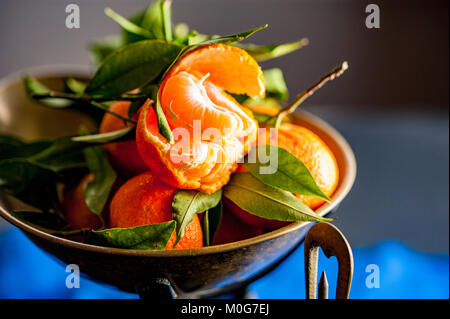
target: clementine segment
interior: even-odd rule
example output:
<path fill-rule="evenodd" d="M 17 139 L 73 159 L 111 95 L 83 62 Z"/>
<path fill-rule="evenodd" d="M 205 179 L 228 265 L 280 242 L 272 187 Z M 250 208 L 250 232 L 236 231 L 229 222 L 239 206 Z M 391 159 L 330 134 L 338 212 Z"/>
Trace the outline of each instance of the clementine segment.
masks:
<path fill-rule="evenodd" d="M 113 228 L 126 228 L 165 222 L 172 220 L 172 203 L 174 195 L 177 189 L 163 182 L 159 179 L 151 172 L 146 172 L 132 178 L 120 187 L 113 197 L 110 207 L 109 226 Z M 201 225 L 198 216 L 195 215 L 193 221 L 186 227 L 184 235 L 174 249 L 183 249 L 198 248 L 203 246 L 203 235 Z M 174 231 L 166 247 L 166 250 L 171 250 L 176 239 L 175 231 Z"/>
<path fill-rule="evenodd" d="M 233 93 L 245 93 L 251 96 L 264 96 L 264 88 L 261 70 L 256 61 L 243 50 L 225 45 L 211 45 L 201 47 L 186 54 L 174 65 L 164 78 L 159 92 L 162 109 L 174 136 L 175 144 L 169 144 L 165 138 L 159 134 L 156 116 L 149 102 L 144 105 L 138 121 L 136 138 L 139 152 L 146 164 L 165 182 L 179 188 L 188 189 L 197 189 L 206 193 L 214 193 L 228 182 L 231 174 L 237 167 L 237 161 L 248 152 L 251 144 L 256 138 L 257 124 L 253 118 L 247 114 L 243 107 L 223 90 Z"/>
<path fill-rule="evenodd" d="M 125 141 L 121 142 L 116 142 L 104 144 L 104 147 L 108 152 L 111 163 L 118 172 L 122 175 L 128 177 L 134 176 L 149 170 L 147 166 L 141 158 L 137 150 L 136 143 L 135 141 Z M 123 120 L 109 113 L 105 113 L 105 114 L 100 125 L 100 133 L 104 133 L 116 131 L 126 127 Z M 111 105 L 110 110 L 113 112 L 125 117 L 128 117 L 128 112 L 131 102 L 127 101 L 118 101 Z"/>

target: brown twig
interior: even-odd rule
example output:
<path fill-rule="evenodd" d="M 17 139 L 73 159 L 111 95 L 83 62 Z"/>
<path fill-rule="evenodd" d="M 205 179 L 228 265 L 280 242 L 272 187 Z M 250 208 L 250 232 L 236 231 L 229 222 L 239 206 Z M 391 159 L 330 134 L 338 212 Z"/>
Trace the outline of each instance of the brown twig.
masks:
<path fill-rule="evenodd" d="M 312 86 L 303 92 L 298 95 L 297 96 L 294 101 L 282 109 L 274 116 L 267 120 L 266 123 L 271 126 L 278 127 L 281 123 L 282 119 L 287 115 L 294 112 L 300 104 L 304 102 L 307 98 L 314 94 L 314 92 L 321 88 L 324 84 L 331 80 L 333 80 L 341 75 L 344 71 L 348 69 L 348 64 L 345 60 L 340 66 L 334 69 L 328 74 L 322 78 L 316 83 Z"/>

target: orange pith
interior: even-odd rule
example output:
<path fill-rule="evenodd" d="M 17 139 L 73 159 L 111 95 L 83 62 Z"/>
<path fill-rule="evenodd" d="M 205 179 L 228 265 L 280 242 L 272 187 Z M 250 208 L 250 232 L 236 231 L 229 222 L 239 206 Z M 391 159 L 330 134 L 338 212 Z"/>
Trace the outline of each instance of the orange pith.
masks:
<path fill-rule="evenodd" d="M 176 187 L 187 189 L 197 189 L 206 193 L 214 193 L 228 182 L 230 175 L 237 167 L 237 161 L 248 152 L 251 144 L 256 138 L 257 124 L 233 98 L 225 92 L 245 94 L 252 96 L 264 96 L 262 72 L 256 61 L 243 50 L 225 45 L 212 45 L 201 47 L 186 54 L 173 66 L 163 79 L 159 93 L 162 108 L 174 137 L 174 143 L 170 144 L 158 132 L 156 116 L 149 102 L 145 104 L 140 115 L 137 127 L 137 145 L 141 156 L 146 163 L 163 181 Z"/>
<path fill-rule="evenodd" d="M 177 189 L 161 181 L 151 172 L 146 172 L 132 178 L 120 187 L 114 196 L 110 206 L 109 227 L 114 228 L 126 228 L 165 222 L 172 220 L 172 205 L 173 197 Z M 198 216 L 194 214 L 194 220 L 185 228 L 185 234 L 174 249 L 182 249 L 199 248 L 203 246 L 203 237 L 201 225 Z M 175 230 L 166 246 L 166 250 L 171 250 L 176 238 Z"/>
<path fill-rule="evenodd" d="M 117 142 L 104 144 L 104 147 L 108 152 L 111 163 L 118 172 L 122 175 L 128 177 L 134 176 L 144 172 L 149 171 L 149 169 L 140 156 L 137 150 L 136 141 L 124 141 L 122 142 Z M 105 114 L 100 125 L 100 133 L 104 133 L 116 131 L 126 127 L 122 119 L 109 113 L 105 113 Z M 128 112 L 131 102 L 125 101 L 118 101 L 111 105 L 110 110 L 115 113 L 128 118 Z"/>

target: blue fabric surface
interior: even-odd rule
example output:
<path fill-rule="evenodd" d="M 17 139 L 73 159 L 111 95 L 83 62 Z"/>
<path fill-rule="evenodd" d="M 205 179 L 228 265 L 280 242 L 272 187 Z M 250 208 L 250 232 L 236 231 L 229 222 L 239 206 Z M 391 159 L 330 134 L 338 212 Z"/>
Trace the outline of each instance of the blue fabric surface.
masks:
<path fill-rule="evenodd" d="M 449 298 L 449 255 L 435 255 L 418 252 L 413 250 L 399 242 L 391 241 L 385 241 L 371 247 L 354 249 L 354 258 L 355 264 L 352 288 L 350 298 Z M 0 235 L 0 298 L 137 298 L 137 295 L 122 292 L 112 287 L 81 278 L 80 288 L 67 289 L 65 285 L 66 277 L 65 266 L 52 257 L 42 251 L 33 244 L 18 230 L 14 228 L 9 228 Z M 251 296 L 258 298 L 305 298 L 303 246 L 301 246 L 276 269 L 268 275 L 251 284 L 249 288 Z M 319 257 L 319 271 L 325 270 L 330 284 L 330 297 L 334 297 L 335 285 L 337 273 L 337 261 L 333 258 L 327 259 L 322 253 Z M 379 269 L 379 288 L 370 288 L 366 287 L 366 281 L 371 272 L 366 272 L 366 267 L 372 264 L 376 265 Z"/>

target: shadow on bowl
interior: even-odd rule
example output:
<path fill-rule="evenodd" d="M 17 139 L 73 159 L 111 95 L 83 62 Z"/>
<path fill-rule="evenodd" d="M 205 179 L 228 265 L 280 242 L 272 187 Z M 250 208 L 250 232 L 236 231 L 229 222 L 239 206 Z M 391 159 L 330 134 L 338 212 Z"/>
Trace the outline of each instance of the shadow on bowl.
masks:
<path fill-rule="evenodd" d="M 299 246 L 312 223 L 296 222 L 276 230 L 249 239 L 226 244 L 195 249 L 163 251 L 129 250 L 88 245 L 51 235 L 32 225 L 18 219 L 11 214 L 12 210 L 23 208 L 23 204 L 7 195 L 0 193 L 0 215 L 9 222 L 19 228 L 39 247 L 67 264 L 77 264 L 81 272 L 93 279 L 115 286 L 124 291 L 137 292 L 144 296 L 152 296 L 166 293 L 169 282 L 179 296 L 192 298 L 209 297 L 230 291 L 251 282 L 272 268 Z M 10 77 L 0 82 L 0 133 L 16 135 L 27 140 L 76 134 L 81 123 L 91 128 L 96 125 L 89 117 L 74 110 L 58 110 L 42 107 L 27 97 L 19 75 Z M 326 203 L 315 212 L 324 217 L 334 211 L 351 189 L 356 175 L 356 162 L 350 146 L 338 132 L 324 121 L 306 112 L 298 112 L 293 118 L 294 123 L 307 127 L 321 137 L 330 148 L 336 157 L 340 173 L 340 181 L 330 203 Z M 86 77 L 86 73 L 72 68 L 58 68 L 33 69 L 29 73 L 43 82 L 57 88 L 66 76 Z M 298 265 L 301 270 L 303 265 Z"/>

